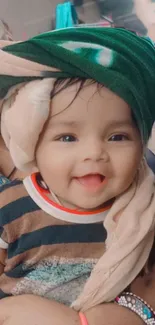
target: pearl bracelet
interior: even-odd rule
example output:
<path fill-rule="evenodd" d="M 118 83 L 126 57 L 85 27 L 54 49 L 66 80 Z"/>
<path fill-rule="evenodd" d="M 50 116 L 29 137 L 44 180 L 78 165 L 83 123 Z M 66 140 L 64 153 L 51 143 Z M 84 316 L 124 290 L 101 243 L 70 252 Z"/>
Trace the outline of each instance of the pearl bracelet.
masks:
<path fill-rule="evenodd" d="M 138 296 L 132 293 L 128 292 L 123 292 L 122 294 L 118 296 L 115 300 L 116 303 L 129 309 L 136 313 L 142 319 L 145 324 L 150 325 L 155 325 L 155 313 L 154 311 L 149 304 Z"/>

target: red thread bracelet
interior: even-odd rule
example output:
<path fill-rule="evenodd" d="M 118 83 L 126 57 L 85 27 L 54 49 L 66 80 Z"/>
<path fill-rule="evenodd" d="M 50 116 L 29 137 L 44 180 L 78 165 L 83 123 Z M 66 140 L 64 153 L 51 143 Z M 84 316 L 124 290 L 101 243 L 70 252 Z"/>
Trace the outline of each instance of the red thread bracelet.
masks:
<path fill-rule="evenodd" d="M 85 315 L 81 312 L 79 312 L 79 316 L 81 321 L 81 325 L 88 325 L 88 322 Z"/>

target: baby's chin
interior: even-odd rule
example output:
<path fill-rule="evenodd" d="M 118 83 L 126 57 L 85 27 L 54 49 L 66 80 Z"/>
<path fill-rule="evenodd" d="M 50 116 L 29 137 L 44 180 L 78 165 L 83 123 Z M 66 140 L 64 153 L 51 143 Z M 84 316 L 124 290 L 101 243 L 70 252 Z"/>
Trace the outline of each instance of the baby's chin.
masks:
<path fill-rule="evenodd" d="M 85 204 L 85 202 L 81 204 L 78 204 L 78 202 L 76 203 L 63 201 L 61 198 L 61 202 L 64 207 L 71 210 L 84 211 L 92 211 L 98 209 L 98 205 L 97 207 L 96 204 L 92 205 L 94 204 L 90 205 L 87 201 Z"/>
<path fill-rule="evenodd" d="M 82 211 L 93 211 L 101 209 L 108 206 L 112 201 L 114 200 L 110 198 L 110 199 L 102 201 L 102 203 L 96 204 L 96 202 L 88 202 L 88 200 L 84 201 L 84 200 L 80 202 L 80 204 L 77 203 L 79 202 L 75 202 L 74 204 L 70 202 L 63 202 L 64 206 L 69 209 L 73 210 Z"/>

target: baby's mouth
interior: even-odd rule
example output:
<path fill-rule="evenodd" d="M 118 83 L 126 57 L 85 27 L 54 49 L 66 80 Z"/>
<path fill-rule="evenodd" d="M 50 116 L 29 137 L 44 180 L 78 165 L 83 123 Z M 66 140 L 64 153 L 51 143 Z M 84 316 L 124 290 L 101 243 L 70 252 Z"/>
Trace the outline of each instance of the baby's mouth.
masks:
<path fill-rule="evenodd" d="M 80 177 L 76 177 L 76 178 L 80 184 L 86 187 L 91 188 L 96 188 L 103 184 L 103 183 L 105 180 L 105 176 L 104 176 L 100 174 L 96 173 L 97 174 L 90 174 Z"/>

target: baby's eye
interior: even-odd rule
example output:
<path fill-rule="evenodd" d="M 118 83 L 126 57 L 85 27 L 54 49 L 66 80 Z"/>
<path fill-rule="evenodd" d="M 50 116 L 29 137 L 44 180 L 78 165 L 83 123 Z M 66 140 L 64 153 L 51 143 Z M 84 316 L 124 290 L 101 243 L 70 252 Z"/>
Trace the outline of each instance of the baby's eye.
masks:
<path fill-rule="evenodd" d="M 116 142 L 121 141 L 125 141 L 129 140 L 129 137 L 127 135 L 121 134 L 114 134 L 116 135 L 112 135 L 109 139 L 109 141 L 116 141 L 114 142 L 118 141 Z"/>
<path fill-rule="evenodd" d="M 73 142 L 77 141 L 77 138 L 75 136 L 71 135 L 64 135 L 62 136 L 58 139 L 58 140 L 62 142 Z"/>

